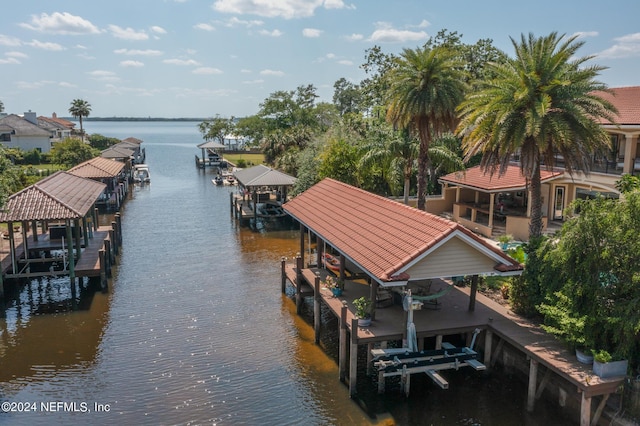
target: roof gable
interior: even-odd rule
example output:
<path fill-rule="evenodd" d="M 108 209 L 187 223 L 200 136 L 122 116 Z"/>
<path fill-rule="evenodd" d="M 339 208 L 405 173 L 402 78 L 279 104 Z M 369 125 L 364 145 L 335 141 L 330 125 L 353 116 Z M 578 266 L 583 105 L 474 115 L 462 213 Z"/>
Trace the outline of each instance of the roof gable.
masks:
<path fill-rule="evenodd" d="M 86 215 L 106 186 L 105 184 L 73 175 L 69 173 L 60 171 L 40 181 L 9 197 L 4 211 L 0 212 L 0 222 L 62 219 L 77 219 Z"/>
<path fill-rule="evenodd" d="M 241 185 L 247 187 L 274 186 L 290 186 L 295 184 L 296 178 L 263 165 L 258 165 L 250 168 L 239 170 L 234 172 L 234 175 Z"/>
<path fill-rule="evenodd" d="M 381 281 L 390 281 L 398 274 L 403 272 L 439 244 L 454 234 L 468 241 L 477 248 L 491 252 L 497 263 L 505 264 L 507 268 L 522 269 L 519 264 L 457 223 L 351 186 L 332 179 L 325 179 L 284 205 L 284 209 L 291 215 L 337 249 L 358 266 L 368 271 Z"/>

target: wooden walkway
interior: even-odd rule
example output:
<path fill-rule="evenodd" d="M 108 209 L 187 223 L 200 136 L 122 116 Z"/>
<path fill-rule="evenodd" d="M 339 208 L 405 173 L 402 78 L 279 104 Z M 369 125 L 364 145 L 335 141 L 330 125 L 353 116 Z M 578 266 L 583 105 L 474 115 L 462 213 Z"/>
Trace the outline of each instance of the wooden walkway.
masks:
<path fill-rule="evenodd" d="M 581 398 L 581 424 L 585 425 L 599 418 L 609 395 L 622 384 L 624 377 L 603 379 L 594 375 L 591 366 L 579 363 L 574 354 L 569 352 L 563 343 L 545 332 L 538 326 L 514 314 L 503 306 L 478 292 L 474 311 L 468 311 L 470 288 L 455 287 L 440 299 L 438 309 L 431 309 L 425 306 L 422 310 L 414 311 L 414 321 L 420 349 L 424 349 L 424 338 L 436 336 L 436 342 L 442 342 L 442 336 L 471 333 L 476 329 L 484 331 L 484 363 L 488 366 L 493 364 L 492 357 L 497 357 L 505 341 L 524 354 L 530 362 L 528 407 L 532 412 L 535 399 L 539 398 L 548 382 L 550 373 L 558 375 L 576 388 Z M 406 338 L 406 313 L 400 304 L 375 309 L 374 318 L 370 327 L 357 327 L 355 320 L 355 310 L 352 301 L 361 296 L 370 297 L 370 287 L 364 283 L 346 280 L 343 296 L 336 298 L 329 289 L 320 287 L 319 295 L 322 301 L 340 319 L 346 306 L 345 318 L 341 320 L 351 335 L 351 341 L 360 344 L 382 343 Z M 317 278 L 321 281 L 330 273 L 326 270 L 315 268 L 302 268 L 301 297 L 314 296 L 314 284 Z M 285 263 L 283 278 L 297 289 L 297 268 L 293 264 Z M 592 418 L 591 413 L 591 398 L 603 396 Z M 447 282 L 434 280 L 429 292 L 438 292 Z M 538 380 L 538 367 L 541 363 L 546 369 L 545 375 Z M 494 335 L 499 338 L 497 342 L 492 341 Z"/>

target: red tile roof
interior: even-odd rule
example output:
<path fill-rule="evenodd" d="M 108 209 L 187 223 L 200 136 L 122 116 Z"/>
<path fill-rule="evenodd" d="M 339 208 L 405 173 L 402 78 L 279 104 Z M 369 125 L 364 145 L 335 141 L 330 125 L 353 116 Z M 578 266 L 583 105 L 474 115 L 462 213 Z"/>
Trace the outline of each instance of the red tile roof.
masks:
<path fill-rule="evenodd" d="M 124 163 L 103 157 L 96 157 L 86 161 L 68 170 L 69 173 L 82 177 L 91 179 L 112 178 L 119 175 L 125 165 Z"/>
<path fill-rule="evenodd" d="M 522 176 L 520 167 L 515 165 L 510 165 L 502 176 L 497 171 L 492 177 L 490 174 L 482 172 L 480 166 L 475 166 L 464 171 L 451 173 L 440 178 L 440 181 L 459 186 L 463 186 L 487 192 L 494 192 L 510 190 L 522 190 L 526 188 L 526 179 Z M 544 182 L 563 176 L 564 173 L 560 171 L 553 171 L 541 169 L 541 180 Z"/>
<path fill-rule="evenodd" d="M 629 87 L 610 88 L 613 93 L 598 92 L 598 95 L 604 99 L 612 103 L 618 110 L 618 114 L 615 120 L 618 125 L 640 125 L 640 86 L 631 86 Z M 600 120 L 600 124 L 610 124 L 604 120 Z"/>
<path fill-rule="evenodd" d="M 105 184 L 73 175 L 69 173 L 60 171 L 38 182 L 11 196 L 8 200 L 4 210 L 0 212 L 0 222 L 13 222 L 39 220 L 49 220 L 78 219 L 86 215 L 106 186 Z"/>
<path fill-rule="evenodd" d="M 285 204 L 283 209 L 352 261 L 381 281 L 393 280 L 394 275 L 402 272 L 414 260 L 421 256 L 441 242 L 454 234 L 469 242 L 478 249 L 488 252 L 509 270 L 522 269 L 522 266 L 482 239 L 457 223 L 351 186 L 335 180 L 327 178 Z M 457 275 L 453 270 L 451 276 Z"/>

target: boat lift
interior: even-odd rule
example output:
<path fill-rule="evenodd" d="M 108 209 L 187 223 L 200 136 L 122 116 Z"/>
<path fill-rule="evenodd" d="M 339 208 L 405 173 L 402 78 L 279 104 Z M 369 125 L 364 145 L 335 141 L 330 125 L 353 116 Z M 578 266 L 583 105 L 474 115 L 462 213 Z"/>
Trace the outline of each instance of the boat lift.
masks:
<path fill-rule="evenodd" d="M 412 352 L 408 348 L 386 349 L 375 349 L 371 350 L 374 365 L 378 370 L 378 393 L 384 393 L 386 377 L 402 376 L 402 383 L 405 395 L 409 397 L 410 379 L 411 374 L 425 373 L 439 386 L 443 389 L 448 389 L 449 384 L 445 378 L 440 375 L 439 371 L 453 369 L 457 370 L 461 367 L 469 366 L 477 371 L 486 370 L 486 366 L 477 359 L 478 355 L 473 349 L 476 337 L 481 330 L 475 329 L 470 347 L 457 347 L 447 342 L 443 342 L 441 349 Z"/>

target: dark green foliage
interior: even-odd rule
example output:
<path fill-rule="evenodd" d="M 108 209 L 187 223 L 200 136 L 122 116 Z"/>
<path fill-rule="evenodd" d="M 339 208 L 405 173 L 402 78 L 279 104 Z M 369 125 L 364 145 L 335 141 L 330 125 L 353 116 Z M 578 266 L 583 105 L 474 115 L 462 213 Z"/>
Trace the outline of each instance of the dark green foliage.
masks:
<path fill-rule="evenodd" d="M 23 164 L 36 165 L 41 164 L 42 160 L 42 156 L 41 152 L 37 149 L 34 149 L 23 154 Z"/>
<path fill-rule="evenodd" d="M 84 143 L 80 139 L 74 138 L 68 138 L 63 141 L 56 143 L 51 151 L 51 161 L 56 164 L 64 165 L 68 167 L 72 167 L 83 162 L 100 155 L 100 152 L 96 149 Z"/>
<path fill-rule="evenodd" d="M 94 148 L 100 150 L 104 150 L 122 141 L 117 138 L 104 136 L 100 134 L 91 134 L 88 139 L 89 139 L 89 145 Z"/>

